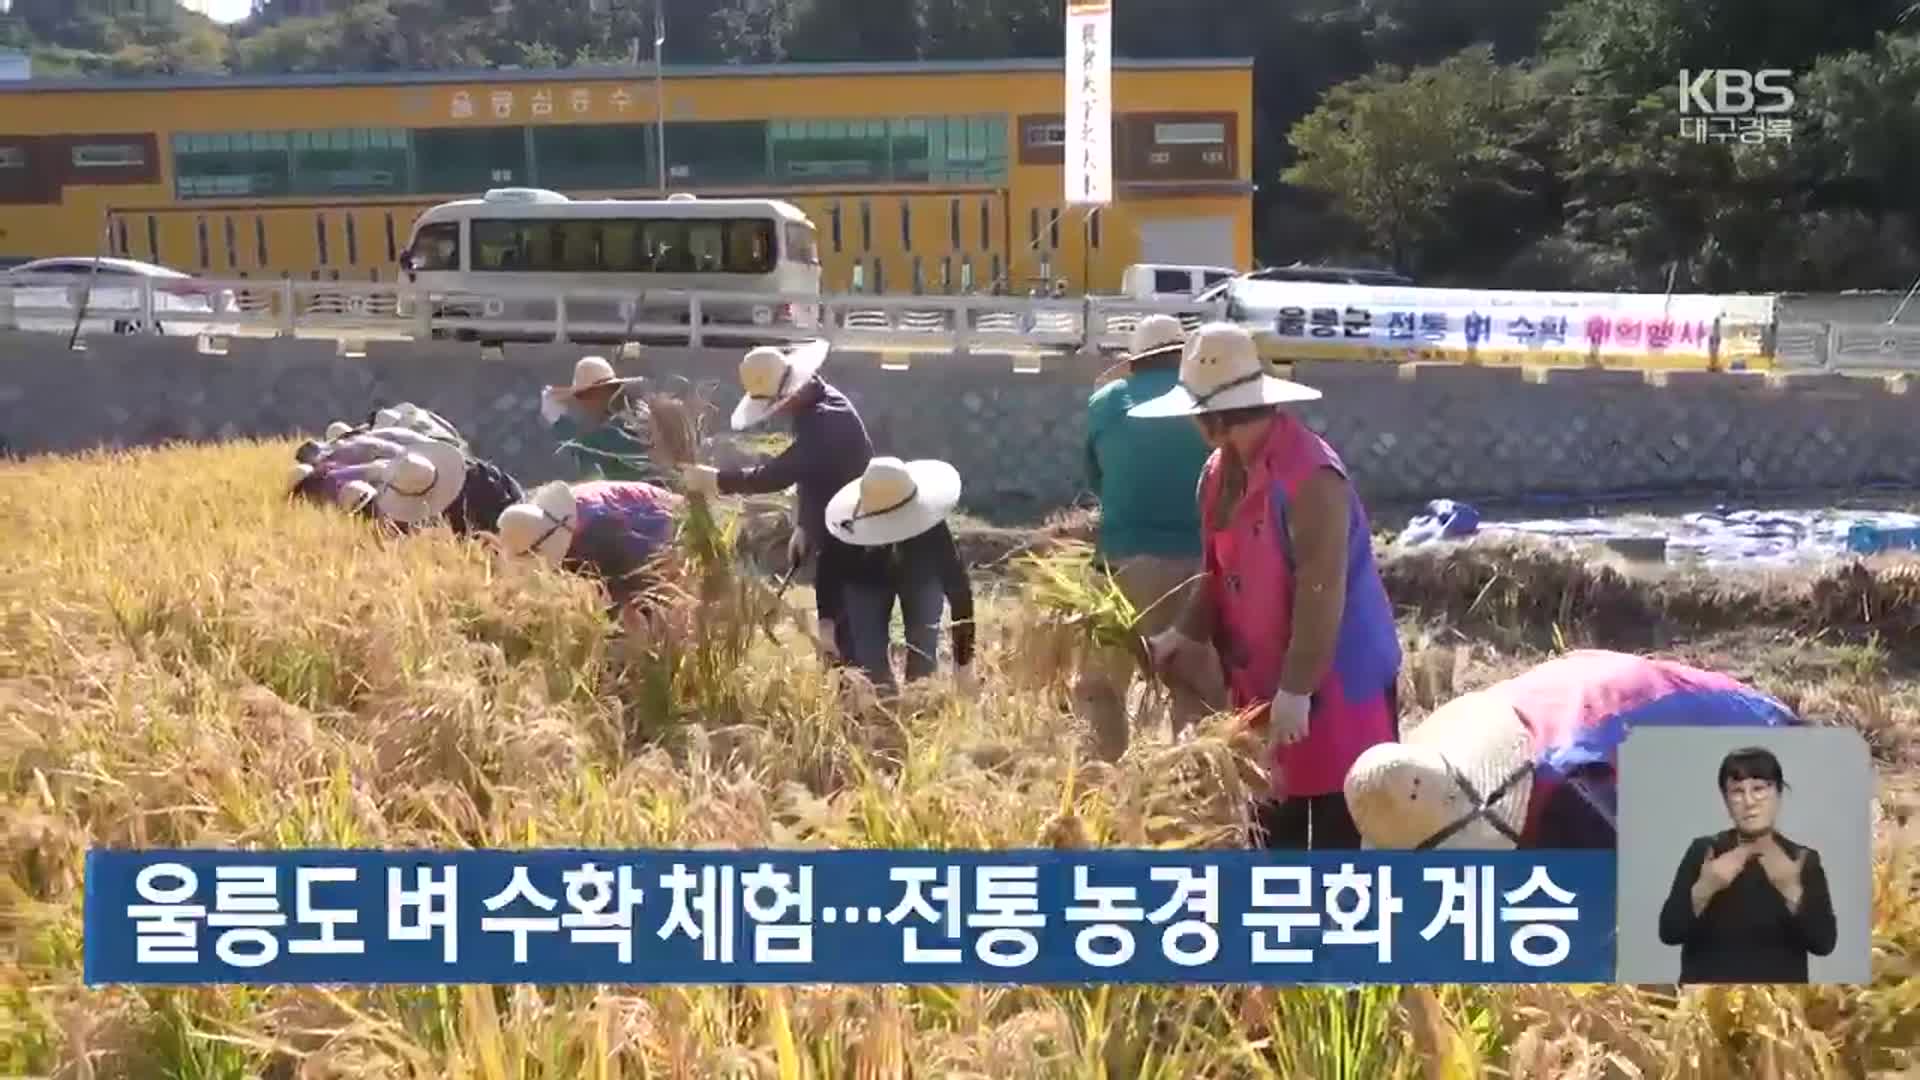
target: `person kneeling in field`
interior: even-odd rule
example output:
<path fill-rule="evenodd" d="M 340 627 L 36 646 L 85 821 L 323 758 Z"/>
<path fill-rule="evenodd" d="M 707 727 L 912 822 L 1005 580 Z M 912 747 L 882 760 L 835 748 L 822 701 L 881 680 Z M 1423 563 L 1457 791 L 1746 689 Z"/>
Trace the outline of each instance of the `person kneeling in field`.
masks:
<path fill-rule="evenodd" d="M 616 614 L 641 595 L 649 584 L 648 565 L 674 541 L 675 514 L 683 504 L 683 497 L 663 487 L 636 481 L 593 481 L 575 484 L 556 481 L 537 488 L 527 500 L 508 507 L 498 517 L 498 529 L 503 549 L 512 557 L 532 556 L 576 573 L 587 573 L 600 579 L 611 597 L 610 612 Z"/>
<path fill-rule="evenodd" d="M 973 689 L 974 607 L 970 582 L 946 517 L 957 504 L 962 480 L 951 464 L 934 460 L 904 462 L 896 457 L 873 457 L 860 478 L 844 486 L 827 502 L 824 521 L 830 536 L 854 549 L 842 580 L 842 594 L 853 661 L 880 692 L 890 694 L 897 688 L 891 662 L 891 621 L 898 600 L 907 640 L 906 679 L 914 682 L 932 674 L 937 666 L 939 624 L 943 603 L 952 609 L 952 639 L 957 681 L 964 690 Z"/>
<path fill-rule="evenodd" d="M 1615 771 L 1619 746 L 1638 725 L 1791 727 L 1802 722 L 1782 703 L 1729 677 L 1666 660 L 1600 650 L 1581 650 L 1558 657 L 1512 678 L 1445 703 L 1396 743 L 1376 745 L 1356 759 L 1345 780 L 1345 797 L 1368 846 L 1392 849 L 1612 849 L 1617 841 Z"/>

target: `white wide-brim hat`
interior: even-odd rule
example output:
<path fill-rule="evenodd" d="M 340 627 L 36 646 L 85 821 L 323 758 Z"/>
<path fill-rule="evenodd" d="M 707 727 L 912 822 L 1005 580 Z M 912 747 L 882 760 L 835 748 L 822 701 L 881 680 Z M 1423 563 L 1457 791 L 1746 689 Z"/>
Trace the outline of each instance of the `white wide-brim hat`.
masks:
<path fill-rule="evenodd" d="M 383 517 L 410 524 L 422 524 L 444 513 L 457 499 L 465 484 L 467 463 L 466 455 L 456 446 L 429 439 L 406 449 L 401 455 L 383 459 L 384 473 L 374 505 L 376 512 Z"/>
<path fill-rule="evenodd" d="M 326 427 L 323 440 L 329 443 L 336 442 L 351 433 L 354 429 L 353 425 L 341 420 L 335 420 Z"/>
<path fill-rule="evenodd" d="M 623 378 L 618 376 L 611 364 L 604 356 L 588 355 L 576 362 L 570 386 L 557 388 L 559 396 L 574 398 L 595 390 L 611 386 L 621 386 L 642 381 L 638 378 Z"/>
<path fill-rule="evenodd" d="M 1424 846 L 1441 849 L 1510 850 L 1526 824 L 1531 797 L 1534 756 L 1529 729 L 1508 702 L 1486 691 L 1476 691 L 1446 702 L 1396 742 L 1377 744 L 1363 752 L 1350 768 L 1344 783 L 1344 796 L 1359 832 L 1371 848 L 1412 849 Z"/>
<path fill-rule="evenodd" d="M 555 481 L 535 490 L 526 501 L 507 507 L 496 522 L 502 548 L 510 555 L 519 556 L 531 554 L 556 565 L 562 561 L 572 544 L 578 517 L 577 503 L 569 485 Z"/>
<path fill-rule="evenodd" d="M 903 461 L 897 457 L 873 457 L 862 477 L 842 487 L 828 502 L 825 515 L 828 531 L 841 541 L 858 546 L 878 546 L 907 540 L 937 526 L 957 506 L 962 486 L 960 474 L 952 465 L 940 460 Z"/>
<path fill-rule="evenodd" d="M 1183 351 L 1186 338 L 1185 329 L 1177 317 L 1165 314 L 1153 314 L 1140 319 L 1132 331 L 1127 352 L 1122 358 L 1101 372 L 1096 378 L 1096 383 L 1103 383 L 1131 370 L 1134 361 Z"/>
<path fill-rule="evenodd" d="M 823 365 L 831 346 L 825 339 L 805 343 L 791 350 L 768 346 L 755 347 L 744 356 L 738 369 L 743 395 L 730 418 L 733 429 L 739 431 L 761 423 L 810 381 Z"/>
<path fill-rule="evenodd" d="M 1267 370 L 1252 335 L 1238 324 L 1218 322 L 1202 326 L 1187 340 L 1179 371 L 1179 383 L 1165 394 L 1129 408 L 1128 416 L 1139 418 L 1187 416 L 1245 408 L 1280 405 L 1321 399 L 1324 395 L 1315 388 L 1273 376 Z"/>

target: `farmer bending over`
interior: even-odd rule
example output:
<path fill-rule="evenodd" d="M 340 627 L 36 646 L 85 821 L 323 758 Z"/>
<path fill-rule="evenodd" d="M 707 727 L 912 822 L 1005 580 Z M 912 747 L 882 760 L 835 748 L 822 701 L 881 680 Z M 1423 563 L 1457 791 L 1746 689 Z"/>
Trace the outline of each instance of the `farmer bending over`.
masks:
<path fill-rule="evenodd" d="M 1361 842 L 1342 791 L 1348 768 L 1366 749 L 1397 738 L 1396 682 L 1402 656 L 1391 607 L 1374 561 L 1367 516 L 1336 452 L 1281 405 L 1320 399 L 1319 390 L 1268 375 L 1252 336 L 1236 324 L 1203 325 L 1187 344 L 1176 388 L 1128 411 L 1134 417 L 1194 415 L 1214 447 L 1198 487 L 1207 587 L 1196 591 L 1181 620 L 1149 642 L 1155 668 L 1189 670 L 1202 642 L 1212 641 L 1219 652 L 1234 708 L 1264 713 L 1270 798 L 1255 806 L 1254 832 L 1267 849 L 1355 849 Z"/>
<path fill-rule="evenodd" d="M 769 346 L 748 351 L 738 370 L 744 393 L 732 416 L 732 429 L 742 431 L 783 415 L 791 421 L 792 442 L 780 455 L 756 467 L 720 470 L 691 464 L 681 471 L 687 494 L 770 494 L 797 487 L 796 525 L 789 544 L 789 564 L 796 567 L 814 554 L 818 640 L 837 662 L 850 663 L 855 651 L 844 610 L 842 584 L 857 552 L 826 530 L 826 506 L 836 491 L 861 477 L 874 453 L 864 422 L 850 401 L 818 375 L 830 347 L 820 340 L 787 352 Z"/>
<path fill-rule="evenodd" d="M 665 488 L 641 482 L 594 481 L 575 484 L 555 482 L 541 486 L 525 501 L 509 507 L 499 515 L 498 528 L 503 549 L 509 556 L 533 556 L 572 572 L 589 574 L 601 580 L 611 598 L 609 612 L 616 615 L 649 586 L 648 565 L 673 542 L 675 513 L 683 499 Z"/>
<path fill-rule="evenodd" d="M 843 487 L 828 503 L 824 518 L 829 535 L 857 549 L 843 583 L 844 611 L 853 648 L 850 658 L 882 692 L 890 695 L 896 686 L 890 658 L 892 617 L 897 599 L 905 629 L 908 651 L 905 676 L 910 683 L 930 675 L 937 669 L 938 633 L 943 604 L 951 608 L 953 653 L 958 684 L 967 693 L 975 686 L 971 666 L 975 640 L 973 596 L 968 576 L 952 533 L 945 520 L 958 501 L 962 479 L 950 463 L 932 460 L 904 462 L 894 457 L 875 457 L 859 479 Z"/>
<path fill-rule="evenodd" d="M 289 481 L 293 496 L 340 504 L 382 519 L 407 532 L 441 519 L 457 534 L 491 533 L 501 511 L 525 496 L 519 481 L 491 462 L 464 454 L 455 445 L 402 428 L 379 429 L 325 444 L 318 455 L 296 465 Z"/>

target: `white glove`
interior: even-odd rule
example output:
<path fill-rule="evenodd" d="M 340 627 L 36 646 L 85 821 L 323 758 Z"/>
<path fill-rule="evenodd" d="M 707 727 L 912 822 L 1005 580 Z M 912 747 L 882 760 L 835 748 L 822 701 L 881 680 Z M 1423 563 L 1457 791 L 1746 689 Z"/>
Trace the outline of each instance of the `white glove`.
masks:
<path fill-rule="evenodd" d="M 839 655 L 834 621 L 827 619 L 818 619 L 816 625 L 816 634 L 822 654 L 829 659 L 837 659 Z"/>
<path fill-rule="evenodd" d="M 978 680 L 971 664 L 957 665 L 954 672 L 957 690 L 967 696 L 972 696 L 978 691 Z"/>
<path fill-rule="evenodd" d="M 793 531 L 788 546 L 789 567 L 798 567 L 807 556 L 808 544 L 807 536 L 804 530 L 796 527 Z"/>
<path fill-rule="evenodd" d="M 1311 696 L 1293 694 L 1283 690 L 1277 691 L 1269 709 L 1267 739 L 1269 749 L 1279 746 L 1295 744 L 1308 735 Z"/>
<path fill-rule="evenodd" d="M 698 465 L 687 465 L 681 467 L 680 473 L 683 486 L 689 495 L 698 495 L 716 499 L 720 494 L 718 484 L 718 470 L 711 467 Z"/>
<path fill-rule="evenodd" d="M 544 421 L 550 425 L 556 424 L 566 415 L 567 405 L 558 395 L 558 388 L 550 386 L 543 389 L 539 410 Z"/>
<path fill-rule="evenodd" d="M 1183 655 L 1203 647 L 1201 643 L 1185 635 L 1178 627 L 1174 626 L 1148 638 L 1147 645 L 1150 659 L 1157 675 L 1177 667 L 1177 662 Z"/>

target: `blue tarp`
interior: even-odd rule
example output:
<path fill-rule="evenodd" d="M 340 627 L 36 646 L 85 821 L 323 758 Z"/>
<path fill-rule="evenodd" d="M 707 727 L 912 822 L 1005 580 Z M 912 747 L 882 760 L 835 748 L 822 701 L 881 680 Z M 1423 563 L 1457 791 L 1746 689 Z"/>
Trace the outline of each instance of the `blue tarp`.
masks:
<path fill-rule="evenodd" d="M 1484 520 L 1474 508 L 1457 500 L 1435 500 L 1404 529 L 1397 542 L 1411 548 L 1478 535 L 1525 535 L 1592 543 L 1621 538 L 1666 538 L 1668 563 L 1715 566 L 1791 564 L 1894 550 L 1920 550 L 1920 513 L 1829 509 L 1807 510 L 1763 510 L 1722 508 L 1675 516 L 1625 514 L 1613 517 L 1550 518 L 1493 522 Z"/>

